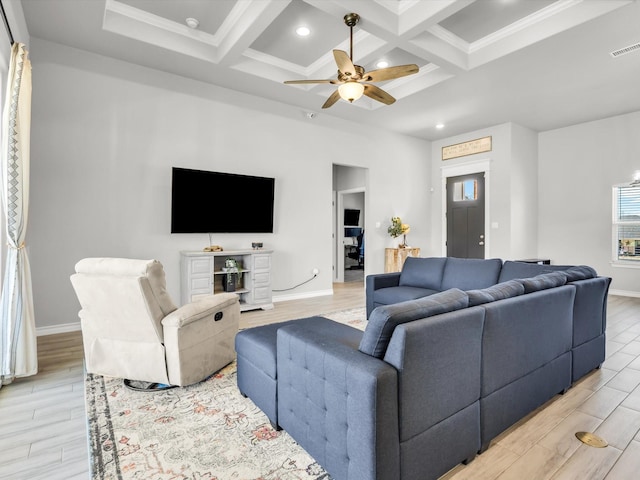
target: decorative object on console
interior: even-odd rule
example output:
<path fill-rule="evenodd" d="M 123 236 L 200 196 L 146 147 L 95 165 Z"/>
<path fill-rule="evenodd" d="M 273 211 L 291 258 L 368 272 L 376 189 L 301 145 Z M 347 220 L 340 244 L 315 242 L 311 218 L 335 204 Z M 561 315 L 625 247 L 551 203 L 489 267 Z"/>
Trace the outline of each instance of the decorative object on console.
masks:
<path fill-rule="evenodd" d="M 388 228 L 388 233 L 392 238 L 396 238 L 401 235 L 403 235 L 403 240 L 399 247 L 400 248 L 409 248 L 409 247 L 406 241 L 406 234 L 410 232 L 410 225 L 402 222 L 401 218 L 396 216 L 391 218 L 391 224 Z"/>
<path fill-rule="evenodd" d="M 263 248 L 263 242 L 252 242 L 252 244 L 251 244 L 253 249 L 259 249 Z"/>
<path fill-rule="evenodd" d="M 223 270 L 227 273 L 223 277 L 223 288 L 225 292 L 235 292 L 237 283 L 239 285 L 239 274 L 241 267 L 238 262 L 235 258 L 227 258 L 225 261 L 225 266 Z"/>
<path fill-rule="evenodd" d="M 363 66 L 353 64 L 353 27 L 360 21 L 360 16 L 355 13 L 349 13 L 344 16 L 344 23 L 350 28 L 350 55 L 341 50 L 333 50 L 334 58 L 338 67 L 338 78 L 321 80 L 293 80 L 283 82 L 287 84 L 303 84 L 328 83 L 339 86 L 325 102 L 321 108 L 329 108 L 341 98 L 351 103 L 360 98 L 363 94 L 379 102 L 389 105 L 395 102 L 395 98 L 378 87 L 364 82 L 374 82 L 390 80 L 417 73 L 419 69 L 416 64 L 410 64 L 384 68 L 365 73 Z"/>

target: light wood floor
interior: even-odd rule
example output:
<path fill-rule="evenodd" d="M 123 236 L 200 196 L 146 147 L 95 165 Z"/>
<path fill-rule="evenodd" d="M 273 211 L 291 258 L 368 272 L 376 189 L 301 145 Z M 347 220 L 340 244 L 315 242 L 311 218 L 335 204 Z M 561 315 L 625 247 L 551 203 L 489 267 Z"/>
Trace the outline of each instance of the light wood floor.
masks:
<path fill-rule="evenodd" d="M 608 306 L 607 359 L 601 370 L 594 371 L 575 385 L 563 396 L 558 396 L 496 439 L 488 450 L 466 466 L 460 465 L 444 476 L 441 480 L 541 480 L 545 479 L 618 480 L 632 480 L 640 478 L 640 299 L 610 296 Z M 76 480 L 89 478 L 83 383 L 82 348 L 80 332 L 44 336 L 38 339 L 39 372 L 36 376 L 20 379 L 0 389 L 0 480 Z M 241 328 L 364 306 L 363 282 L 335 284 L 334 295 L 277 303 L 273 310 L 246 312 L 241 315 Z M 611 446 L 601 449 L 585 446 L 575 439 L 574 432 L 593 431 L 607 440 Z"/>

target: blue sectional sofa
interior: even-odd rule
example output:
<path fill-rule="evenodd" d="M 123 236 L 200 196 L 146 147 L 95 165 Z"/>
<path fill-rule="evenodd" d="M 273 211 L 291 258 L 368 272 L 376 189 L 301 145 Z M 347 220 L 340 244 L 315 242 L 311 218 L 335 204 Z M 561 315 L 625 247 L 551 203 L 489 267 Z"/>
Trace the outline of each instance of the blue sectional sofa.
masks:
<path fill-rule="evenodd" d="M 368 318 L 376 307 L 424 297 L 454 287 L 464 290 L 481 289 L 500 283 L 515 279 L 524 279 L 547 273 L 564 272 L 567 276 L 567 282 L 576 287 L 576 300 L 574 306 L 574 321 L 572 339 L 572 381 L 576 380 L 603 363 L 605 356 L 606 302 L 611 278 L 598 276 L 593 268 L 586 266 L 546 265 L 496 259 L 463 259 L 447 257 L 437 257 L 423 258 L 409 257 L 406 261 L 401 272 L 370 275 L 366 278 L 366 309 Z"/>
<path fill-rule="evenodd" d="M 491 260 L 440 259 L 407 259 L 409 284 L 391 283 L 389 274 L 382 274 L 380 284 L 367 278 L 367 286 L 376 285 L 376 290 L 399 287 L 396 303 L 390 289 L 377 295 L 378 306 L 371 310 L 364 332 L 319 316 L 244 330 L 236 336 L 239 390 L 262 408 L 273 425 L 284 429 L 337 480 L 423 480 L 436 479 L 461 462 L 467 462 L 486 449 L 497 435 L 560 392 L 564 392 L 575 381 L 574 356 L 579 356 L 582 370 L 600 358 L 598 334 L 575 329 L 576 315 L 583 315 L 584 305 L 577 306 L 579 294 L 591 297 L 599 284 L 597 312 L 604 316 L 609 279 L 595 276 L 592 269 L 567 267 L 539 273 L 534 266 Z M 575 348 L 576 338 L 586 337 L 587 352 L 598 350 L 594 356 Z M 419 265 L 427 270 L 423 287 L 414 284 L 420 272 Z M 416 294 L 418 287 L 431 291 L 425 295 L 403 298 Z"/>

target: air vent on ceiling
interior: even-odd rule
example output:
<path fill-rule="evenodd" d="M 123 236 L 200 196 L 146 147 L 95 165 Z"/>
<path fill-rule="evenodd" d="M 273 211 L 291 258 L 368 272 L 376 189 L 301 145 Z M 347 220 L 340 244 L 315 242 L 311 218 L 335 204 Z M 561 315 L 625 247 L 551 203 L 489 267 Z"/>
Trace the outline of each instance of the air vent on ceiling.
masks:
<path fill-rule="evenodd" d="M 615 58 L 625 54 L 630 53 L 637 50 L 640 50 L 640 42 L 635 44 L 634 44 L 621 49 L 615 50 L 617 51 L 610 52 L 610 55 Z"/>

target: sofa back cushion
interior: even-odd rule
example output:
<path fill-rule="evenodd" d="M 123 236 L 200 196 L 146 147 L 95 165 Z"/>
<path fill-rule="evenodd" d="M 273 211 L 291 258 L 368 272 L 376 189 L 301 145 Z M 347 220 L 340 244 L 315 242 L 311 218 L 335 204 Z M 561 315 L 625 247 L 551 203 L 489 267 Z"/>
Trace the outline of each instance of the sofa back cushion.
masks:
<path fill-rule="evenodd" d="M 400 275 L 399 286 L 406 286 L 417 287 L 440 291 L 442 290 L 441 285 L 443 272 L 447 258 L 445 257 L 430 257 L 426 258 L 412 257 L 408 257 L 404 264 Z"/>
<path fill-rule="evenodd" d="M 579 266 L 574 266 L 570 267 L 562 272 L 567 276 L 567 282 L 572 282 L 574 281 L 588 279 L 597 277 L 597 272 L 591 267 L 583 265 Z"/>
<path fill-rule="evenodd" d="M 545 265 L 514 261 L 505 261 L 502 267 L 500 274 L 499 281 L 503 282 L 514 279 L 528 278 L 536 276 L 540 274 L 549 273 L 560 271 L 567 275 L 567 282 L 569 282 L 597 277 L 597 272 L 591 267 L 584 265 L 577 266 L 563 265 Z"/>
<path fill-rule="evenodd" d="M 486 397 L 492 393 L 536 370 L 571 349 L 572 341 L 573 309 L 575 294 L 575 287 L 565 286 L 542 292 L 537 292 L 483 305 L 485 312 L 482 357 L 482 397 Z M 570 365 L 565 374 L 570 379 Z"/>
<path fill-rule="evenodd" d="M 469 307 L 474 306 L 520 295 L 525 294 L 525 289 L 522 283 L 516 280 L 511 280 L 506 282 L 500 283 L 484 289 L 469 290 L 467 293 L 469 297 Z"/>
<path fill-rule="evenodd" d="M 566 284 L 567 280 L 567 276 L 562 272 L 558 271 L 559 272 L 545 273 L 529 278 L 519 279 L 518 281 L 522 283 L 524 287 L 525 293 L 530 293 L 541 290 L 557 287 Z"/>
<path fill-rule="evenodd" d="M 545 269 L 550 265 L 545 265 L 514 261 L 505 261 L 502 266 L 499 278 L 499 282 L 503 282 L 515 279 L 528 278 L 550 271 Z"/>
<path fill-rule="evenodd" d="M 418 299 L 375 308 L 370 317 L 363 336 L 359 346 L 359 351 L 378 358 L 383 358 L 394 330 L 397 325 L 443 313 L 462 309 L 468 307 L 468 295 L 460 289 L 451 289 Z"/>
<path fill-rule="evenodd" d="M 468 259 L 448 257 L 444 269 L 442 279 L 441 290 L 446 290 L 452 288 L 458 288 L 462 290 L 482 289 L 497 284 L 502 265 L 502 260 L 498 259 Z"/>

